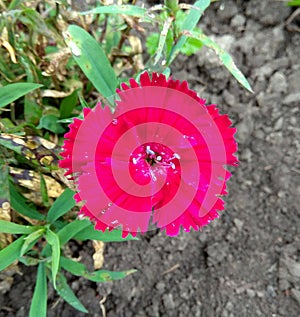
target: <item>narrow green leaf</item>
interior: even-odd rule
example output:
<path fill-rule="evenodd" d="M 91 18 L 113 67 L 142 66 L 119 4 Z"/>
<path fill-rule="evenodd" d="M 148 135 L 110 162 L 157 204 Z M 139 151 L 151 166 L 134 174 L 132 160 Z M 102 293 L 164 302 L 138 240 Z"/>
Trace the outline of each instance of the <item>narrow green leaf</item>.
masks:
<path fill-rule="evenodd" d="M 66 188 L 64 192 L 58 197 L 49 210 L 46 218 L 47 222 L 52 223 L 55 221 L 70 210 L 75 206 L 74 193 L 71 189 L 67 188 Z"/>
<path fill-rule="evenodd" d="M 61 230 L 57 233 L 60 240 L 60 244 L 63 245 L 65 244 L 77 234 L 81 231 L 85 229 L 87 227 L 91 226 L 91 222 L 90 221 L 86 219 L 82 220 L 77 219 L 73 221 L 64 226 Z"/>
<path fill-rule="evenodd" d="M 147 12 L 147 9 L 133 5 L 109 5 L 107 6 L 103 6 L 97 7 L 89 11 L 84 12 L 80 13 L 83 15 L 92 14 L 121 14 L 142 18 L 147 18 L 145 19 L 149 20 L 149 16 L 146 16 Z"/>
<path fill-rule="evenodd" d="M 20 253 L 22 257 L 28 250 L 32 248 L 32 247 L 37 241 L 41 237 L 42 237 L 45 231 L 45 228 L 41 228 L 39 229 L 38 229 L 33 232 L 26 237 L 24 239 L 24 243 L 21 249 L 21 251 Z"/>
<path fill-rule="evenodd" d="M 89 272 L 84 264 L 75 261 L 71 259 L 65 257 L 61 257 L 61 265 L 63 268 L 71 273 L 76 276 L 80 276 L 85 277 L 85 278 L 95 282 L 106 282 L 121 279 L 135 272 L 137 271 L 135 270 L 131 270 L 116 272 L 105 270 L 99 270 L 91 272 Z"/>
<path fill-rule="evenodd" d="M 105 242 L 118 242 L 134 240 L 138 240 L 138 238 L 133 237 L 129 234 L 126 238 L 122 238 L 122 231 L 117 229 L 112 231 L 108 231 L 108 230 L 104 232 L 97 230 L 94 229 L 94 225 L 90 223 L 90 226 L 89 226 L 77 233 L 74 237 L 74 239 L 83 241 L 86 240 L 97 240 Z"/>
<path fill-rule="evenodd" d="M 36 210 L 32 208 L 26 204 L 26 200 L 16 189 L 13 184 L 9 183 L 10 197 L 10 201 L 12 208 L 18 212 L 19 213 L 27 217 L 37 220 L 44 220 L 45 216 L 41 214 Z"/>
<path fill-rule="evenodd" d="M 56 288 L 56 278 L 58 271 L 59 267 L 60 255 L 60 245 L 58 236 L 54 232 L 49 229 L 48 229 L 45 236 L 47 241 L 51 246 L 52 250 L 52 262 L 51 267 L 53 283 L 54 288 Z"/>
<path fill-rule="evenodd" d="M 290 6 L 300 6 L 300 0 L 293 0 L 295 1 L 291 1 L 287 2 L 287 5 Z"/>
<path fill-rule="evenodd" d="M 249 91 L 253 93 L 253 91 L 249 83 L 246 78 L 238 68 L 234 62 L 233 59 L 230 54 L 221 48 L 218 44 L 208 37 L 202 33 L 197 33 L 191 32 L 193 33 L 188 33 L 193 37 L 199 39 L 203 44 L 209 48 L 213 49 L 220 59 L 223 64 L 237 80 L 237 81 Z"/>
<path fill-rule="evenodd" d="M 36 283 L 30 308 L 29 317 L 46 317 L 47 313 L 47 281 L 45 263 L 41 262 L 38 266 L 37 274 Z"/>
<path fill-rule="evenodd" d="M 7 267 L 11 264 L 16 260 L 18 259 L 20 255 L 20 251 L 24 242 L 24 236 L 22 236 L 10 244 L 5 248 L 0 251 L 0 271 L 4 270 Z"/>
<path fill-rule="evenodd" d="M 1 233 L 20 234 L 29 234 L 35 231 L 37 227 L 32 226 L 28 226 L 17 224 L 12 222 L 6 221 L 0 219 L 0 231 Z"/>
<path fill-rule="evenodd" d="M 70 25 L 65 35 L 65 40 L 71 51 L 74 59 L 87 77 L 101 94 L 105 97 L 109 97 L 114 95 L 118 82 L 114 71 L 108 59 L 97 41 L 87 32 L 83 29 L 74 25 Z"/>
<path fill-rule="evenodd" d="M 1 157 L 0 159 L 0 206 L 4 207 L 5 205 L 4 206 L 5 202 L 7 205 L 10 199 L 9 188 L 9 168 L 8 163 L 6 163 Z M 1 247 L 1 240 L 0 242 L 0 249 Z M 1 228 L 0 231 L 1 233 Z"/>
<path fill-rule="evenodd" d="M 64 275 L 60 272 L 59 272 L 57 276 L 57 285 L 56 290 L 59 295 L 68 303 L 73 307 L 78 310 L 84 313 L 88 313 L 88 311 L 79 300 L 74 293 L 67 283 L 67 281 Z"/>
<path fill-rule="evenodd" d="M 44 86 L 39 84 L 33 83 L 14 83 L 1 87 L 0 88 L 0 108 L 4 107 L 14 101 L 32 91 L 38 88 Z"/>
<path fill-rule="evenodd" d="M 195 2 L 193 6 L 198 8 L 198 10 L 196 9 L 191 9 L 189 13 L 187 15 L 181 26 L 181 32 L 185 30 L 190 31 L 191 31 L 195 28 L 201 17 L 203 13 L 208 7 L 210 4 L 210 0 L 199 0 Z M 182 35 L 176 44 L 172 49 L 167 61 L 167 65 L 170 65 L 182 48 L 188 38 L 184 35 Z"/>

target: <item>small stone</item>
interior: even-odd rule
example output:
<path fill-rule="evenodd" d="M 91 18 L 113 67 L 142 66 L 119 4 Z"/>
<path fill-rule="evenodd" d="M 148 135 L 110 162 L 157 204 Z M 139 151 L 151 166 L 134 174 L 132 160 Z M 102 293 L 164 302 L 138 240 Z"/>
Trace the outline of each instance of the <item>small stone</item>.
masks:
<path fill-rule="evenodd" d="M 281 72 L 277 72 L 270 78 L 270 82 L 269 85 L 267 89 L 267 92 L 271 93 L 274 92 L 286 93 L 287 91 L 288 86 L 286 76 Z"/>
<path fill-rule="evenodd" d="M 251 162 L 253 154 L 252 153 L 249 148 L 245 148 L 239 156 L 239 158 L 242 162 L 243 161 Z"/>
<path fill-rule="evenodd" d="M 165 289 L 165 283 L 161 282 L 158 282 L 156 286 L 156 287 L 159 292 L 159 293 L 163 293 Z"/>
<path fill-rule="evenodd" d="M 175 303 L 174 303 L 172 294 L 164 294 L 163 297 L 163 303 L 167 311 L 168 310 L 173 310 L 175 307 Z"/>
<path fill-rule="evenodd" d="M 274 130 L 277 131 L 281 130 L 283 127 L 284 119 L 285 118 L 281 117 L 277 119 L 274 125 Z"/>
<path fill-rule="evenodd" d="M 237 218 L 236 217 L 233 221 L 235 225 L 239 231 L 243 231 L 242 230 L 244 223 L 243 221 L 242 221 Z"/>
<path fill-rule="evenodd" d="M 267 293 L 272 297 L 276 297 L 276 293 L 274 287 L 272 285 L 268 285 L 267 288 Z"/>
<path fill-rule="evenodd" d="M 244 144 L 245 144 L 250 141 L 250 137 L 252 133 L 254 128 L 254 124 L 250 114 L 248 114 L 243 118 L 241 122 L 240 122 L 236 125 L 237 131 L 236 137 L 239 143 Z"/>
<path fill-rule="evenodd" d="M 249 297 L 254 298 L 255 296 L 255 291 L 251 289 L 247 289 L 246 292 Z"/>
<path fill-rule="evenodd" d="M 235 27 L 239 29 L 243 27 L 244 27 L 246 20 L 246 18 L 244 16 L 240 14 L 236 14 L 232 19 L 231 22 L 231 26 L 234 27 Z"/>
<path fill-rule="evenodd" d="M 223 97 L 226 103 L 230 106 L 234 106 L 236 103 L 236 101 L 234 95 L 230 93 L 226 90 L 223 93 Z"/>
<path fill-rule="evenodd" d="M 287 95 L 283 100 L 283 104 L 286 105 L 290 105 L 294 103 L 299 103 L 300 101 L 300 93 L 294 93 Z"/>
<path fill-rule="evenodd" d="M 293 297 L 298 303 L 300 306 L 300 291 L 294 288 L 292 289 L 291 290 L 291 294 Z"/>

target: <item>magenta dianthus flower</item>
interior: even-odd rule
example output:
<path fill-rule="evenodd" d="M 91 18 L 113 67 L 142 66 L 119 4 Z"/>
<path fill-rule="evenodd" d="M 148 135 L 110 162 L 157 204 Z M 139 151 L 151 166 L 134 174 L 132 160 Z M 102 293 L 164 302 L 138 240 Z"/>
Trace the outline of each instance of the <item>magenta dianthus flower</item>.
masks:
<path fill-rule="evenodd" d="M 189 89 L 186 81 L 181 82 L 166 78 L 163 74 L 152 73 L 152 79 L 146 71 L 140 77 L 140 85 L 132 78 L 129 86 L 123 83 L 117 93 L 116 109 L 113 114 L 106 105 L 103 109 L 99 103 L 93 110 L 84 108 L 84 120 L 74 119 L 65 138 L 60 166 L 67 169 L 66 175 L 72 175 L 77 185 L 76 202 L 85 202 L 80 212 L 95 222 L 95 228 L 103 231 L 120 227 L 125 237 L 128 233 L 147 232 L 150 224 L 165 230 L 167 235 L 173 236 L 178 234 L 182 226 L 185 231 L 197 230 L 218 217 L 218 211 L 224 210 L 224 201 L 219 197 L 226 194 L 226 182 L 231 175 L 224 165 L 237 165 L 237 159 L 234 154 L 237 150 L 237 144 L 234 138 L 236 129 L 231 127 L 231 122 L 227 115 L 220 115 L 216 105 L 205 105 L 205 100 L 201 99 L 195 92 Z"/>

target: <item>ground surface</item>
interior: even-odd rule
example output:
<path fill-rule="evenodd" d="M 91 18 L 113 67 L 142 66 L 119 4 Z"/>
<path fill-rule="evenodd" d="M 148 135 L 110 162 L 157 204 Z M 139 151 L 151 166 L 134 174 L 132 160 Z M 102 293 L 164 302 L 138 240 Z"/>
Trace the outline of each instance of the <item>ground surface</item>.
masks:
<path fill-rule="evenodd" d="M 73 289 L 90 312 L 89 316 L 97 317 L 104 316 L 98 303 L 101 299 L 106 298 L 104 305 L 107 317 L 152 317 L 159 316 L 182 317 L 300 317 L 300 109 L 300 92 L 299 88 L 300 70 L 299 48 L 300 44 L 300 33 L 289 32 L 284 24 L 292 11 L 279 1 L 226 1 L 211 6 L 204 18 L 201 25 L 207 34 L 213 34 L 216 40 L 233 54 L 237 63 L 249 79 L 256 93 L 252 95 L 239 86 L 224 68 L 220 67 L 216 58 L 206 50 L 191 58 L 180 58 L 173 68 L 174 78 L 185 79 L 210 103 L 218 103 L 222 111 L 229 114 L 238 130 L 240 166 L 233 170 L 233 176 L 229 183 L 230 195 L 226 198 L 227 208 L 221 217 L 201 232 L 183 233 L 174 238 L 166 237 L 164 233 L 151 232 L 137 241 L 107 244 L 105 252 L 105 268 L 116 270 L 135 268 L 139 271 L 121 281 L 99 285 L 82 279 L 69 281 Z M 0 317 L 27 316 L 35 278 L 32 270 L 25 268 L 23 277 L 16 276 L 11 292 L 0 298 L 0 307 L 5 306 L 12 309 L 0 312 Z M 62 301 L 55 304 L 57 298 L 54 291 L 49 292 L 49 316 L 83 316 Z M 75 244 L 71 247 L 85 259 L 92 252 L 90 246 L 80 247 Z"/>

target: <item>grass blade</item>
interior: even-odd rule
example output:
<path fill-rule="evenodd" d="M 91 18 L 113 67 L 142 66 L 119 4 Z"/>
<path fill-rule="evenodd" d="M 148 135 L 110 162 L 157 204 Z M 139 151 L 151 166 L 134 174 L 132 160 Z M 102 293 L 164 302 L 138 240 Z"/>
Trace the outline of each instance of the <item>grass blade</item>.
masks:
<path fill-rule="evenodd" d="M 193 6 L 198 8 L 198 10 L 196 9 L 191 9 L 189 13 L 186 17 L 182 24 L 181 29 L 181 31 L 191 31 L 195 28 L 203 13 L 208 7 L 210 4 L 210 0 L 199 0 L 195 2 Z M 182 35 L 176 44 L 172 49 L 167 61 L 167 65 L 170 65 L 175 58 L 181 50 L 187 39 L 186 35 Z"/>
<path fill-rule="evenodd" d="M 90 226 L 88 226 L 84 229 L 77 233 L 74 237 L 74 239 L 83 241 L 88 240 L 96 240 L 106 242 L 118 242 L 134 240 L 138 240 L 138 238 L 133 237 L 129 234 L 126 238 L 122 238 L 122 231 L 117 229 L 112 231 L 108 231 L 108 230 L 104 232 L 97 230 L 94 229 L 94 225 L 90 223 Z"/>
<path fill-rule="evenodd" d="M 82 276 L 92 281 L 97 282 L 106 282 L 121 279 L 135 272 L 137 271 L 135 270 L 131 270 L 116 272 L 105 270 L 99 270 L 91 272 L 89 272 L 84 264 L 75 261 L 71 259 L 65 257 L 61 257 L 61 265 L 63 268 L 71 273 L 76 276 Z"/>
<path fill-rule="evenodd" d="M 44 86 L 39 84 L 33 83 L 13 83 L 0 88 L 0 108 L 4 107 L 14 101 L 32 91 L 38 88 Z"/>
<path fill-rule="evenodd" d="M 1 233 L 20 234 L 29 234 L 33 232 L 37 229 L 37 227 L 31 226 L 27 226 L 14 223 L 9 221 L 5 221 L 0 219 L 0 231 Z"/>
<path fill-rule="evenodd" d="M 20 255 L 20 251 L 24 242 L 24 235 L 13 242 L 5 248 L 0 251 L 0 271 L 4 270 L 7 267 L 11 264 L 16 260 L 18 259 Z"/>
<path fill-rule="evenodd" d="M 44 220 L 45 216 L 41 214 L 36 210 L 32 208 L 26 204 L 26 199 L 15 189 L 14 185 L 10 183 L 9 185 L 10 195 L 10 201 L 12 208 L 18 212 L 19 213 L 27 217 L 37 220 Z"/>
<path fill-rule="evenodd" d="M 60 240 L 61 245 L 63 245 L 65 244 L 77 234 L 81 231 L 90 226 L 92 226 L 91 225 L 90 221 L 86 219 L 85 220 L 81 220 L 77 219 L 73 221 L 64 226 L 61 230 L 57 233 Z"/>
<path fill-rule="evenodd" d="M 51 246 L 52 250 L 52 261 L 51 266 L 53 285 L 56 290 L 56 278 L 58 271 L 59 267 L 60 255 L 60 244 L 58 236 L 54 232 L 49 229 L 48 229 L 45 236 L 47 241 Z"/>
<path fill-rule="evenodd" d="M 74 25 L 70 25 L 65 35 L 65 41 L 71 50 L 74 59 L 87 77 L 101 94 L 105 97 L 109 97 L 114 95 L 118 82 L 114 71 L 109 61 L 98 42 L 87 32 L 83 29 Z"/>
<path fill-rule="evenodd" d="M 88 11 L 80 13 L 83 15 L 92 14 L 121 14 L 142 18 L 144 18 L 147 13 L 147 9 L 133 5 L 109 5 L 107 6 L 100 6 Z"/>
<path fill-rule="evenodd" d="M 57 276 L 57 285 L 56 290 L 59 295 L 69 304 L 76 309 L 84 313 L 88 313 L 88 311 L 79 300 L 74 293 L 67 283 L 65 276 L 60 272 Z"/>
<path fill-rule="evenodd" d="M 49 210 L 46 218 L 47 222 L 52 223 L 55 221 L 74 207 L 76 203 L 73 197 L 74 193 L 71 189 L 67 188 L 66 188 L 64 192 L 58 197 Z"/>
<path fill-rule="evenodd" d="M 37 274 L 36 283 L 30 308 L 29 317 L 46 317 L 47 313 L 47 281 L 45 263 L 39 263 Z"/>
<path fill-rule="evenodd" d="M 249 91 L 253 93 L 253 91 L 249 83 L 246 78 L 236 65 L 233 60 L 233 59 L 229 53 L 224 50 L 215 42 L 204 34 L 202 33 L 189 33 L 188 31 L 187 35 L 200 40 L 203 44 L 204 45 L 211 49 L 215 51 L 215 52 L 219 57 L 224 66 L 225 66 L 236 79 L 239 83 Z"/>

